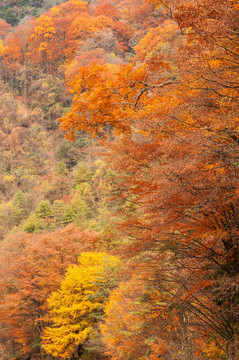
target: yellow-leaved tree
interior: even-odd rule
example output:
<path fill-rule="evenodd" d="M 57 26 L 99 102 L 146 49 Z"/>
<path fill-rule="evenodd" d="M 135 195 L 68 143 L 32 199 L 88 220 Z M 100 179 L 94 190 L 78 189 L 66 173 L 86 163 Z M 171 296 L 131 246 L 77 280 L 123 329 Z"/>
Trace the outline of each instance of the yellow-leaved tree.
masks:
<path fill-rule="evenodd" d="M 52 325 L 45 329 L 43 336 L 43 347 L 46 352 L 54 356 L 65 358 L 75 353 L 90 336 L 97 335 L 97 322 L 103 312 L 105 303 L 107 299 L 110 289 L 115 288 L 115 275 L 119 266 L 119 260 L 115 257 L 102 252 L 98 253 L 87 252 L 82 254 L 79 258 L 79 265 L 71 265 L 66 272 L 65 278 L 62 282 L 59 290 L 53 293 L 48 300 L 49 312 L 48 319 Z"/>

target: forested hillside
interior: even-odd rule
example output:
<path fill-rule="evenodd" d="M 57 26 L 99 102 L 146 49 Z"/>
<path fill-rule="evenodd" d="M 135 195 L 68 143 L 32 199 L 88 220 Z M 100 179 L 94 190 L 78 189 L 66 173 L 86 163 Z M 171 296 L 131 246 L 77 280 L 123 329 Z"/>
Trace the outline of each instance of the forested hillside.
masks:
<path fill-rule="evenodd" d="M 3 0 L 0 5 L 0 250 L 0 360 L 47 360 L 51 359 L 92 360 L 239 360 L 239 206 L 238 150 L 239 138 L 238 100 L 239 80 L 239 4 L 237 0 L 121 0 L 17 1 Z"/>
<path fill-rule="evenodd" d="M 39 16 L 43 13 L 48 10 L 52 7 L 61 3 L 65 0 L 2 0 L 0 6 L 0 15 L 2 19 L 3 19 L 13 26 L 14 26 L 20 22 L 25 22 L 28 17 L 35 16 Z"/>

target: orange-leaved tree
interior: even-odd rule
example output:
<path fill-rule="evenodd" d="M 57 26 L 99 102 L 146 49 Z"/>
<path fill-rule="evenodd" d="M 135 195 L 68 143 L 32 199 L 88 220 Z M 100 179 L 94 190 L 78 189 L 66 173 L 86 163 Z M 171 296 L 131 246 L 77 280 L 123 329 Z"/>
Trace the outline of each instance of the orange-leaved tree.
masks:
<path fill-rule="evenodd" d="M 160 29 L 152 29 L 146 38 L 150 39 L 150 47 L 142 40 L 136 50 L 140 53 L 135 57 L 145 62 L 121 66 L 97 65 L 81 69 L 71 84 L 74 95 L 72 111 L 61 120 L 63 130 L 69 131 L 69 138 L 76 130 L 84 129 L 94 134 L 114 128 L 119 133 L 128 135 L 115 140 L 110 146 L 111 158 L 118 170 L 127 175 L 121 180 L 121 197 L 129 202 L 135 199 L 135 212 L 128 214 L 121 230 L 130 236 L 132 255 L 146 254 L 150 250 L 155 253 L 154 262 L 155 273 L 160 268 L 156 260 L 164 250 L 169 253 L 173 267 L 167 275 L 174 288 L 169 288 L 166 310 L 176 306 L 181 308 L 181 313 L 189 311 L 195 331 L 199 332 L 201 327 L 206 338 L 211 331 L 215 338 L 219 336 L 228 344 L 228 351 L 233 354 L 238 334 L 236 323 L 238 319 L 237 289 L 235 285 L 238 278 L 238 171 L 238 123 L 237 118 L 238 96 L 238 56 L 237 52 L 238 40 L 235 31 L 238 27 L 236 1 L 202 2 L 172 2 L 171 7 L 166 3 L 166 10 L 175 23 L 169 25 L 168 30 L 177 29 L 173 47 L 167 44 L 167 39 L 160 35 Z M 158 44 L 154 42 L 153 34 L 158 34 Z M 189 345 L 187 357 L 193 349 Z M 230 297 L 225 296 L 229 291 Z"/>

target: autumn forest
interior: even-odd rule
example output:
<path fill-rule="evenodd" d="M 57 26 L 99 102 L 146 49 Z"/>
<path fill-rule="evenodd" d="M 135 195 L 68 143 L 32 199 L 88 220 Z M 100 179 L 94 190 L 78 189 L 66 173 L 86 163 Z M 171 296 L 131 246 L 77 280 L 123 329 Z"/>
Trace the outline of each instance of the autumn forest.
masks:
<path fill-rule="evenodd" d="M 232 0 L 2 0 L 0 6 L 0 323 L 0 360 L 239 360 L 239 88 L 239 1 Z"/>

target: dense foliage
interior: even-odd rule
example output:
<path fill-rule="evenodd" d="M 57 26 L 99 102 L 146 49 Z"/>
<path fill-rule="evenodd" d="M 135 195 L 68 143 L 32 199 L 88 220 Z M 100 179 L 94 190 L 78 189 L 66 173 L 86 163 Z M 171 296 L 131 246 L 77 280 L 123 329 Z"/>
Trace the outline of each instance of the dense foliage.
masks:
<path fill-rule="evenodd" d="M 94 0 L 90 1 L 71 0 L 67 1 L 3 1 L 0 7 L 0 137 L 1 141 L 0 190 L 0 360 L 78 359 L 139 360 L 239 360 L 239 271 L 238 146 L 239 142 L 238 97 L 239 4 L 237 0 L 119 0 Z"/>
<path fill-rule="evenodd" d="M 23 20 L 23 21 L 28 17 L 35 16 L 39 16 L 43 12 L 55 5 L 57 5 L 65 0 L 50 0 L 52 1 L 46 0 L 2 0 L 0 6 L 0 15 L 1 19 L 3 19 L 8 23 L 14 26 Z"/>

